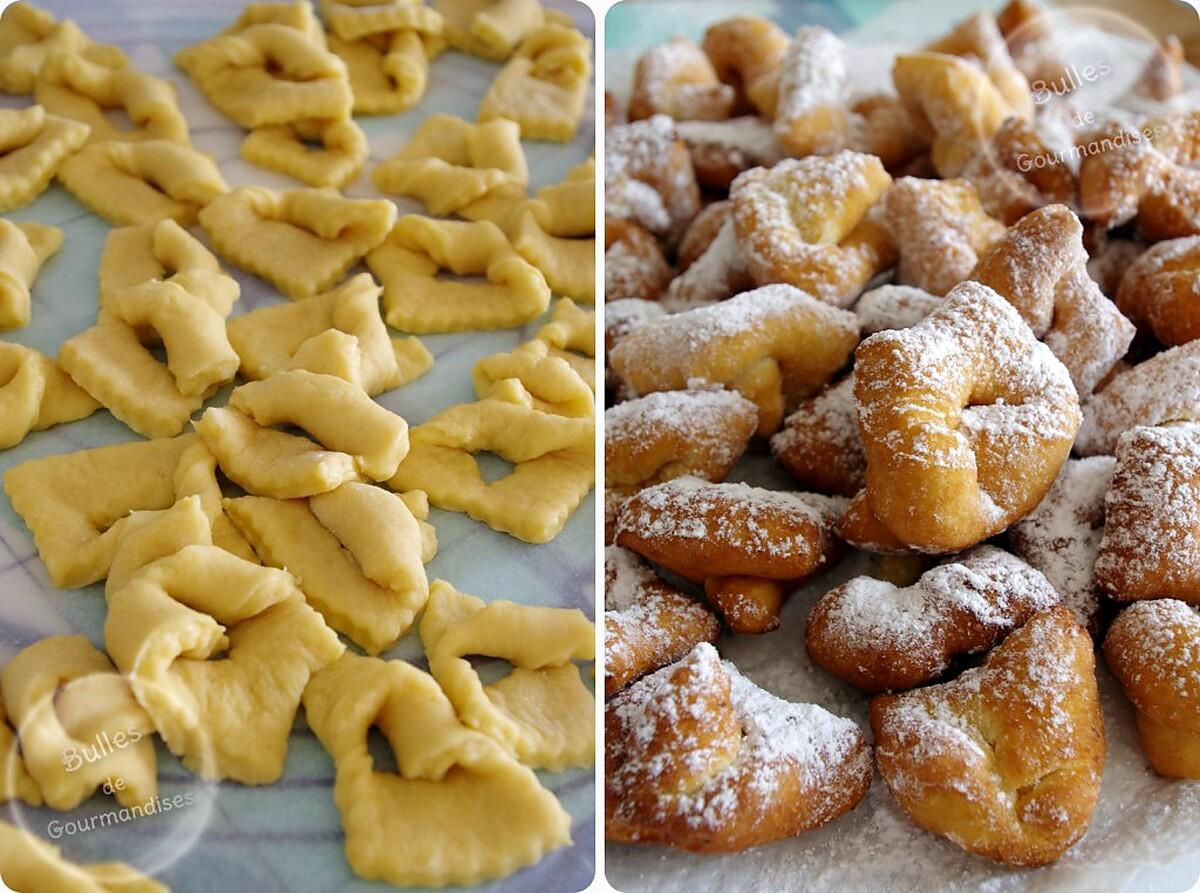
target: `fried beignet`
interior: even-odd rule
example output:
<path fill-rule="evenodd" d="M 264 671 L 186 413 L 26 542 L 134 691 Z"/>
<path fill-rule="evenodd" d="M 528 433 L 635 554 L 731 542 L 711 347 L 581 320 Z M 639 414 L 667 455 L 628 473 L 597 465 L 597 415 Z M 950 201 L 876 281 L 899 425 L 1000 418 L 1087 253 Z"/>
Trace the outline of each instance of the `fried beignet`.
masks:
<path fill-rule="evenodd" d="M 772 166 L 784 157 L 771 124 L 758 117 L 745 116 L 721 121 L 681 121 L 676 123 L 676 133 L 687 144 L 697 179 L 702 186 L 710 190 L 725 191 L 740 172 L 759 166 Z"/>
<path fill-rule="evenodd" d="M 631 298 L 658 300 L 675 273 L 665 259 L 658 243 L 654 236 L 637 224 L 613 218 L 606 218 L 604 266 L 605 280 L 605 295 L 608 300 Z"/>
<path fill-rule="evenodd" d="M 843 148 L 846 136 L 847 118 L 844 96 L 848 80 L 845 44 L 828 29 L 817 26 L 808 26 L 798 29 L 780 64 L 774 122 L 775 133 L 780 145 L 793 156 L 801 157 L 813 154 L 830 154 Z"/>
<path fill-rule="evenodd" d="M 1119 601 L 1173 597 L 1191 603 L 1200 603 L 1200 424 L 1190 423 L 1161 427 L 1137 427 L 1123 434 L 1118 441 L 1112 484 L 1105 501 L 1106 524 L 1095 567 L 1096 585 L 1107 595 Z"/>
<path fill-rule="evenodd" d="M 808 619 L 805 646 L 813 661 L 835 676 L 868 693 L 908 690 L 939 678 L 959 656 L 987 651 L 1035 614 L 1058 603 L 1060 597 L 1045 577 L 1020 559 L 994 546 L 981 545 L 922 574 L 917 582 L 904 588 L 870 576 L 859 576 L 829 591 L 816 603 Z"/>
<path fill-rule="evenodd" d="M 974 157 L 964 170 L 963 176 L 975 186 L 985 211 L 1010 226 L 1029 212 L 1052 203 L 1077 205 L 1077 190 L 1075 176 L 1064 157 L 1055 153 L 1046 144 L 1034 124 L 1015 116 L 1007 119 L 993 137 L 989 146 Z"/>
<path fill-rule="evenodd" d="M 1159 242 L 1138 256 L 1128 268 L 1116 293 L 1115 300 L 1120 309 L 1141 327 L 1149 330 L 1159 342 L 1169 347 L 1181 344 L 1200 338 L 1200 235 Z"/>
<path fill-rule="evenodd" d="M 914 554 L 913 548 L 896 536 L 875 514 L 871 507 L 866 488 L 858 491 L 850 500 L 837 526 L 837 535 L 847 543 L 865 552 L 889 556 L 910 556 Z"/>
<path fill-rule="evenodd" d="M 882 201 L 886 221 L 899 255 L 898 281 L 918 287 L 934 295 L 944 295 L 954 286 L 968 278 L 980 258 L 1004 232 L 1004 224 L 990 217 L 984 210 L 975 189 L 968 181 L 960 179 L 938 180 L 904 177 L 894 183 Z"/>
<path fill-rule="evenodd" d="M 613 842 L 659 843 L 696 852 L 732 852 L 794 836 L 829 822 L 854 808 L 866 794 L 872 778 L 870 750 L 856 724 L 812 704 L 790 703 L 772 695 L 742 676 L 731 663 L 722 661 L 711 644 L 700 643 L 683 659 L 641 680 L 608 702 L 605 720 L 605 768 L 606 836 Z"/>
<path fill-rule="evenodd" d="M 885 330 L 907 328 L 918 323 L 942 303 L 942 298 L 914 286 L 887 284 L 864 293 L 852 308 L 859 319 L 863 337 Z"/>
<path fill-rule="evenodd" d="M 858 427 L 857 407 L 854 397 L 854 381 L 852 373 L 835 384 L 829 385 L 817 396 L 801 402 L 785 420 L 783 428 L 771 437 L 770 446 L 776 460 L 806 489 L 842 496 L 853 496 L 863 486 L 866 462 Z"/>
<path fill-rule="evenodd" d="M 1176 422 L 1200 420 L 1200 342 L 1190 342 L 1155 355 L 1150 359 L 1117 374 L 1083 405 L 1083 420 L 1074 449 L 1082 456 L 1113 454 L 1122 433 L 1140 425 L 1155 426 Z"/>
<path fill-rule="evenodd" d="M 727 219 L 703 254 L 685 271 L 671 281 L 661 299 L 665 309 L 675 312 L 712 304 L 754 288 L 756 284 L 747 266 L 745 257 L 738 242 L 733 219 Z"/>
<path fill-rule="evenodd" d="M 759 406 L 759 435 L 767 436 L 777 430 L 787 408 L 817 391 L 846 363 L 858 339 L 856 318 L 850 313 L 821 302 L 789 285 L 771 285 L 752 290 L 720 303 L 651 321 L 630 332 L 612 350 L 609 357 L 615 373 L 638 394 L 683 389 L 696 384 L 724 385 L 736 390 Z"/>
<path fill-rule="evenodd" d="M 739 175 L 731 187 L 736 235 L 751 273 L 759 283 L 782 282 L 792 284 L 825 301 L 842 306 L 850 305 L 873 276 L 893 265 L 896 256 L 886 227 L 869 212 L 892 183 L 878 158 L 847 150 L 828 157 L 817 156 L 785 160 L 771 168 L 757 168 Z"/>
<path fill-rule="evenodd" d="M 626 502 L 618 518 L 616 542 L 686 579 L 704 583 L 707 598 L 720 611 L 732 632 L 764 633 L 778 626 L 779 613 L 793 583 L 829 566 L 840 554 L 832 529 L 843 507 L 843 500 L 814 494 L 765 490 L 742 483 L 711 484 L 693 477 L 683 477 L 639 491 Z"/>
<path fill-rule="evenodd" d="M 1099 628 L 1099 598 L 1094 582 L 1095 564 L 1104 530 L 1105 498 L 1111 484 L 1115 460 L 1107 455 L 1082 459 L 1070 459 L 1041 503 L 1025 518 L 1013 525 L 1008 534 L 1009 543 L 1014 552 L 1043 574 L 1059 593 L 1062 604 L 1073 612 L 1077 621 L 1095 635 Z"/>
<path fill-rule="evenodd" d="M 634 71 L 632 92 L 628 108 L 629 120 L 636 121 L 662 113 L 676 120 L 719 120 L 728 118 L 736 98 L 734 89 L 719 80 L 710 60 L 701 49 L 685 37 L 675 36 L 665 42 L 651 47 L 638 58 Z"/>
<path fill-rule="evenodd" d="M 684 657 L 700 642 L 714 643 L 719 636 L 720 625 L 715 617 L 702 605 L 662 579 L 632 551 L 615 546 L 608 546 L 605 551 L 604 680 L 606 699 L 611 697 L 645 674 Z"/>
<path fill-rule="evenodd" d="M 1173 778 L 1200 779 L 1200 618 L 1193 606 L 1173 598 L 1137 602 L 1122 611 L 1110 628 L 1103 645 L 1105 660 L 1135 708 L 1137 725 L 1143 751 L 1156 773 Z"/>
<path fill-rule="evenodd" d="M 1051 17 L 1040 3 L 1033 0 L 1011 0 L 1008 4 L 996 14 L 996 23 L 1004 38 L 1014 63 L 1026 77 L 1034 94 L 1047 90 L 1052 84 L 1061 91 L 1073 89 L 1074 83 L 1059 51 L 1059 40 Z"/>
<path fill-rule="evenodd" d="M 683 476 L 694 476 L 714 482 L 723 480 L 746 448 L 757 427 L 758 415 L 756 406 L 735 391 L 715 390 L 657 392 L 619 404 L 605 411 L 605 486 L 627 488 L 648 486 Z"/>
<path fill-rule="evenodd" d="M 846 148 L 878 156 L 888 172 L 901 172 L 929 148 L 929 143 L 909 109 L 894 93 L 875 92 L 857 96 L 850 103 L 847 123 Z"/>
<path fill-rule="evenodd" d="M 896 695 L 880 695 L 870 703 L 879 769 L 893 796 L 916 823 L 972 852 L 1008 865 L 1037 866 L 1055 861 L 1084 834 L 1097 804 L 1106 748 L 1105 733 L 1098 698 L 1092 641 L 1066 608 L 1056 607 L 1038 614 L 991 652 L 982 667 L 967 671 L 953 681 Z"/>
<path fill-rule="evenodd" d="M 774 117 L 777 96 L 780 65 L 791 44 L 789 37 L 777 24 L 758 16 L 740 16 L 721 21 L 709 27 L 703 36 L 702 47 L 712 63 L 720 80 L 732 86 L 737 94 L 736 110 L 744 112 L 753 110 L 767 119 Z"/>
<path fill-rule="evenodd" d="M 686 144 L 675 134 L 673 121 L 664 115 L 656 115 L 648 119 L 609 129 L 605 136 L 605 216 L 635 223 L 652 233 L 672 249 L 700 208 L 699 190 Z"/>
<path fill-rule="evenodd" d="M 1033 509 L 1047 492 L 1068 455 L 1081 420 L 1078 399 L 1066 368 L 1036 339 L 1012 306 L 986 286 L 966 281 L 953 289 L 940 307 L 920 323 L 906 330 L 882 332 L 865 339 L 856 351 L 855 386 L 861 432 L 867 455 L 866 489 L 872 511 L 901 540 L 922 552 L 943 553 L 958 551 L 998 533 Z"/>
<path fill-rule="evenodd" d="M 690 223 L 679 244 L 676 254 L 676 262 L 681 273 L 685 271 L 706 252 L 718 235 L 726 221 L 730 219 L 732 212 L 732 202 L 727 199 L 710 203 L 703 208 Z"/>
<path fill-rule="evenodd" d="M 1087 397 L 1127 351 L 1136 329 L 1103 294 L 1087 272 L 1087 255 L 1082 242 L 1083 228 L 1075 214 L 1065 206 L 1057 203 L 1029 213 L 1009 229 L 982 258 L 970 278 L 987 286 L 1011 302 L 1037 338 L 1042 339 L 1068 370 L 1079 396 Z"/>

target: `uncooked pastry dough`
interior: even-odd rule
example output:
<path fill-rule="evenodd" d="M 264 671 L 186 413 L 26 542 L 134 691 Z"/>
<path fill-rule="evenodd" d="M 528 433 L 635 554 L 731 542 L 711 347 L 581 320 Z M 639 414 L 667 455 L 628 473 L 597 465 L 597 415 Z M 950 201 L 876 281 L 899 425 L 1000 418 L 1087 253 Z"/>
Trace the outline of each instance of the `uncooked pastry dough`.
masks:
<path fill-rule="evenodd" d="M 45 112 L 41 105 L 34 105 L 21 109 L 0 109 L 0 211 L 9 211 L 29 203 L 46 189 L 62 162 L 87 142 L 89 131 L 87 125 Z"/>
<path fill-rule="evenodd" d="M 26 326 L 30 321 L 32 309 L 30 290 L 44 262 L 61 248 L 64 233 L 58 228 L 33 222 L 17 223 L 0 218 L 0 330 Z"/>

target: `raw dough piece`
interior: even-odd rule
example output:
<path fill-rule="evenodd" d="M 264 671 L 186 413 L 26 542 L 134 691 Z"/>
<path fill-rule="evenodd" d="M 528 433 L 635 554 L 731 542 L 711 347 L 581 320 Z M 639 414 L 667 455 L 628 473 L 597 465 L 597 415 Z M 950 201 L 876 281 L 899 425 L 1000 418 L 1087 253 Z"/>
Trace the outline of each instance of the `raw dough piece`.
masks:
<path fill-rule="evenodd" d="M 50 846 L 41 839 L 6 822 L 0 821 L 0 862 L 3 866 L 3 882 L 19 893 L 170 893 L 169 888 L 120 863 L 109 863 L 80 866 L 65 861 L 57 847 Z"/>
<path fill-rule="evenodd" d="M 591 765 L 595 749 L 595 703 L 572 660 L 592 661 L 595 657 L 595 627 L 579 610 L 514 604 L 509 600 L 487 601 L 459 592 L 444 580 L 433 581 L 428 602 L 419 630 L 431 672 L 456 708 L 461 721 L 499 741 L 525 765 L 557 772 L 569 767 Z M 470 654 L 510 661 L 513 672 L 486 687 L 469 660 Z"/>
<path fill-rule="evenodd" d="M 507 60 L 523 39 L 557 14 L 543 8 L 537 0 L 435 0 L 434 8 L 443 15 L 445 36 L 452 47 L 497 62 Z"/>
<path fill-rule="evenodd" d="M 394 203 L 386 200 L 347 199 L 331 189 L 297 189 L 278 192 L 255 186 L 238 189 L 214 200 L 200 213 L 200 221 L 218 252 L 245 270 L 266 279 L 292 298 L 306 297 L 330 288 L 351 266 L 386 238 L 397 215 Z"/>
<path fill-rule="evenodd" d="M 348 654 L 315 675 L 303 695 L 308 722 L 336 764 L 334 798 L 341 814 L 347 860 L 357 876 L 407 886 L 467 885 L 502 877 L 540 860 L 547 852 L 570 843 L 570 817 L 528 768 L 520 765 L 498 743 L 460 723 L 449 700 L 432 677 L 404 661 L 386 661 Z M 377 772 L 368 745 L 368 733 L 376 725 L 388 741 L 399 770 L 395 773 Z"/>
<path fill-rule="evenodd" d="M 569 298 L 560 298 L 555 304 L 551 319 L 537 331 L 535 338 L 547 344 L 551 354 L 567 361 L 594 391 L 596 386 L 595 342 L 596 336 L 596 312 L 581 307 Z"/>
<path fill-rule="evenodd" d="M 60 229 L 34 222 L 16 223 L 0 217 L 0 330 L 22 327 L 29 323 L 32 310 L 30 291 L 42 265 L 62 246 L 63 234 Z"/>
<path fill-rule="evenodd" d="M 481 399 L 497 394 L 504 394 L 506 388 L 518 387 L 524 391 L 532 407 L 541 412 L 573 417 L 593 417 L 595 398 L 590 386 L 569 363 L 560 357 L 552 355 L 546 342 L 535 339 L 509 352 L 490 355 L 477 362 L 473 371 L 473 382 L 477 398 Z"/>
<path fill-rule="evenodd" d="M 99 408 L 99 404 L 72 380 L 59 365 L 33 349 L 14 343 L 0 342 L 0 450 L 9 448 L 21 442 L 28 433 L 86 417 Z"/>
<path fill-rule="evenodd" d="M 551 292 L 540 272 L 515 252 L 500 228 L 486 220 L 475 222 L 437 220 L 410 214 L 400 219 L 382 244 L 367 255 L 367 265 L 383 284 L 385 317 L 390 326 L 417 334 L 514 327 L 535 318 L 547 309 Z M 487 283 L 451 281 L 437 276 L 442 269 L 459 276 L 485 276 Z"/>
<path fill-rule="evenodd" d="M 122 69 L 129 62 L 120 48 L 92 41 L 71 19 L 56 22 L 50 13 L 26 2 L 14 2 L 5 8 L 0 18 L 0 90 L 14 94 L 26 94 L 33 91 L 37 75 L 46 59 L 60 53 L 77 55 L 91 62 Z"/>
<path fill-rule="evenodd" d="M 516 227 L 512 237 L 514 249 L 542 272 L 552 291 L 576 300 L 595 303 L 595 162 L 590 159 L 571 170 L 563 182 L 539 189 L 536 197 L 518 206 Z"/>
<path fill-rule="evenodd" d="M 176 282 L 224 316 L 228 315 L 240 295 L 240 287 L 236 280 L 224 273 L 215 255 L 173 219 L 162 220 L 110 230 L 106 239 L 98 270 L 100 307 L 107 309 L 109 302 L 117 292 L 156 279 Z"/>
<path fill-rule="evenodd" d="M 0 211 L 9 211 L 29 203 L 44 191 L 65 159 L 82 147 L 88 139 L 89 129 L 85 124 L 45 112 L 41 105 L 34 105 L 21 109 L 0 109 Z"/>
<path fill-rule="evenodd" d="M 243 140 L 240 151 L 244 159 L 257 166 L 283 173 L 313 187 L 344 188 L 356 178 L 368 159 L 368 142 L 360 127 L 350 118 L 340 119 L 304 119 L 284 124 L 265 125 L 255 129 Z M 310 148 L 310 144 L 319 144 L 319 148 Z"/>

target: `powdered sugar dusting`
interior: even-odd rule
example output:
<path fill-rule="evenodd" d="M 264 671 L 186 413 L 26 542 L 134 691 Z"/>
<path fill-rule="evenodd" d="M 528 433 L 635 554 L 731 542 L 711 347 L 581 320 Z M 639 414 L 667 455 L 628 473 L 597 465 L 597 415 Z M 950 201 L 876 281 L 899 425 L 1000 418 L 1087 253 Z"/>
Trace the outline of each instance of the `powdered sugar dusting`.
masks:
<path fill-rule="evenodd" d="M 943 299 L 914 286 L 887 284 L 864 293 L 853 307 L 853 311 L 859 318 L 864 337 L 886 330 L 908 328 L 918 323 L 941 304 Z"/>

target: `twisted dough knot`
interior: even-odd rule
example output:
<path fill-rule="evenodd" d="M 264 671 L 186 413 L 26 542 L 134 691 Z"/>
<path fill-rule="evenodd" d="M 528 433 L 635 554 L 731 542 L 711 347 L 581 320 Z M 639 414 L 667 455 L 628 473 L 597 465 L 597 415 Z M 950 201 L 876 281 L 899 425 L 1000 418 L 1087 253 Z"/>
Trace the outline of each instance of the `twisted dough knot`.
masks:
<path fill-rule="evenodd" d="M 1087 271 L 1088 256 L 1082 242 L 1083 228 L 1075 214 L 1064 205 L 1050 205 L 1027 214 L 1004 234 L 980 261 L 971 277 L 1008 299 L 1038 338 L 1043 340 L 1068 369 L 1079 395 L 1086 398 L 1124 355 L 1135 333 L 1135 328 L 1102 293 Z"/>
<path fill-rule="evenodd" d="M 634 73 L 634 83 L 628 110 L 629 120 L 639 120 L 661 113 L 677 120 L 722 120 L 729 116 L 736 97 L 733 88 L 721 82 L 710 60 L 702 50 L 685 37 L 677 36 L 649 49 L 638 58 Z"/>
<path fill-rule="evenodd" d="M 863 341 L 856 352 L 855 393 L 867 459 L 866 489 L 871 509 L 894 535 L 914 548 L 935 553 L 955 552 L 1000 532 L 1040 503 L 1067 457 L 1081 420 L 1078 398 L 1067 371 L 1046 346 L 1038 342 L 1012 306 L 986 286 L 969 281 L 956 287 L 937 310 L 913 328 L 878 333 Z"/>
<path fill-rule="evenodd" d="M 1129 266 L 1119 285 L 1115 298 L 1117 305 L 1136 323 L 1149 329 L 1158 341 L 1169 347 L 1179 345 L 1200 338 L 1200 235 L 1162 242 L 1149 248 Z"/>
<path fill-rule="evenodd" d="M 773 22 L 757 16 L 740 16 L 718 22 L 705 31 L 702 46 L 721 81 L 732 86 L 736 92 L 735 110 L 741 113 L 753 110 L 767 119 L 774 117 L 777 98 L 779 68 L 791 42 L 787 34 Z"/>

